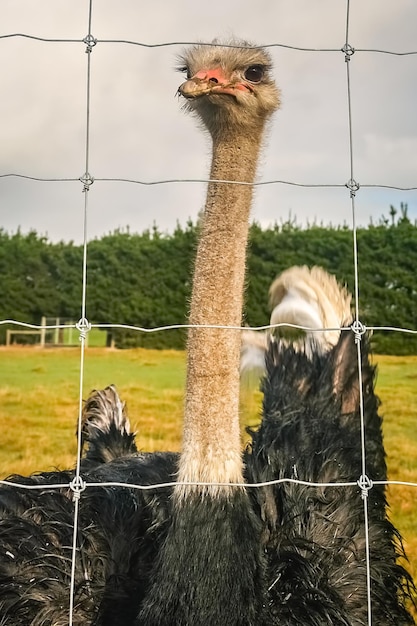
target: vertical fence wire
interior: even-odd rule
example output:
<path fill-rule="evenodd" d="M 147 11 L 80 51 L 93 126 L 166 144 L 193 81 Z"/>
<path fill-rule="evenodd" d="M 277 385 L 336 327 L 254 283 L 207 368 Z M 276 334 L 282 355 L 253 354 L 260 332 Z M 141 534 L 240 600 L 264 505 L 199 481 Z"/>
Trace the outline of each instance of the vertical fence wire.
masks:
<path fill-rule="evenodd" d="M 358 482 L 361 489 L 364 513 L 365 549 L 366 571 L 367 607 L 368 626 L 372 626 L 371 572 L 368 509 L 368 495 L 370 484 L 366 470 L 366 438 L 364 412 L 362 368 L 361 339 L 364 330 L 359 318 L 359 274 L 358 251 L 355 196 L 359 186 L 354 177 L 353 123 L 352 116 L 352 108 L 350 70 L 351 60 L 354 53 L 354 49 L 349 42 L 350 8 L 350 0 L 346 1 L 346 19 L 345 42 L 343 50 L 345 55 L 347 97 L 349 145 L 349 162 L 350 176 L 347 186 L 350 191 L 350 197 L 352 221 L 353 243 L 354 276 L 355 320 L 353 327 L 357 349 L 359 400 L 362 473 Z"/>
<path fill-rule="evenodd" d="M 77 325 L 80 335 L 79 403 L 78 408 L 77 453 L 75 475 L 72 485 L 74 507 L 73 536 L 72 545 L 69 612 L 69 626 L 73 625 L 74 606 L 75 576 L 78 546 L 78 526 L 80 502 L 80 495 L 85 487 L 80 472 L 82 437 L 82 419 L 85 349 L 88 331 L 90 327 L 87 317 L 86 306 L 87 280 L 87 244 L 89 192 L 93 179 L 89 174 L 90 168 L 89 158 L 90 154 L 90 103 L 91 81 L 91 54 L 95 41 L 92 35 L 92 12 L 93 0 L 89 0 L 88 21 L 88 32 L 85 38 L 87 59 L 86 96 L 85 158 L 85 173 L 80 179 L 83 184 L 84 201 L 83 224 L 83 250 L 82 285 L 81 318 Z"/>

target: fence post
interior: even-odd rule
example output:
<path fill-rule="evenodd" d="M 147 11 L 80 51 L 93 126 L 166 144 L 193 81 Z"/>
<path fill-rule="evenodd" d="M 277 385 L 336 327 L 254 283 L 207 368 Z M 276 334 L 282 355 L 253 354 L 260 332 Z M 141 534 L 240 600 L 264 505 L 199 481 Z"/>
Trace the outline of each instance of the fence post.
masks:
<path fill-rule="evenodd" d="M 42 315 L 41 322 L 40 342 L 40 347 L 44 348 L 45 346 L 46 328 L 45 330 L 46 321 L 46 317 Z"/>

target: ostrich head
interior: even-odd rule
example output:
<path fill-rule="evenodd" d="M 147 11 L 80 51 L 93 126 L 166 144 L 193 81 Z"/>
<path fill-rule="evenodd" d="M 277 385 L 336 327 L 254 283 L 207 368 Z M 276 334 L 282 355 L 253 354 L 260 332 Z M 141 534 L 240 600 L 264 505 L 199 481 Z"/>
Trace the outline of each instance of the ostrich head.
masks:
<path fill-rule="evenodd" d="M 270 75 L 271 59 L 266 51 L 243 41 L 233 41 L 224 45 L 219 45 L 216 40 L 210 46 L 202 45 L 194 46 L 180 57 L 181 70 L 187 73 L 187 81 L 180 86 L 178 92 L 187 100 L 186 108 L 200 118 L 213 137 L 218 137 L 232 128 L 250 135 L 258 133 L 265 121 L 278 107 L 280 103 L 278 90 Z"/>

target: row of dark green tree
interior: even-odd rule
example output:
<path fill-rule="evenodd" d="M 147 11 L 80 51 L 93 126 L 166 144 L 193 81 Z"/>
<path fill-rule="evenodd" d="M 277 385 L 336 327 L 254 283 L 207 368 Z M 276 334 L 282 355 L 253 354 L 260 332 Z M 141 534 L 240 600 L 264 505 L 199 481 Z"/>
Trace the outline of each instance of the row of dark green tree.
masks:
<path fill-rule="evenodd" d="M 90 242 L 88 246 L 86 308 L 88 320 L 97 323 L 112 323 L 151 327 L 179 324 L 186 322 L 190 294 L 193 260 L 199 227 L 190 222 L 184 227 L 178 225 L 173 233 L 163 234 L 157 228 L 140 234 L 118 231 Z M 10 234 L 0 229 L 0 320 L 11 319 L 39 324 L 43 315 L 79 320 L 81 313 L 83 247 L 72 243 L 53 243 L 35 232 Z M 398 212 L 391 206 L 391 219 L 383 219 L 357 230 L 360 320 L 366 325 L 417 329 L 417 226 L 408 219 L 406 204 Z M 255 326 L 266 324 L 269 320 L 268 289 L 275 276 L 284 269 L 296 264 L 319 265 L 333 273 L 353 291 L 354 287 L 353 232 L 346 226 L 333 227 L 316 224 L 303 227 L 291 220 L 265 229 L 256 224 L 251 225 L 246 290 L 245 323 Z M 177 330 L 148 334 L 116 329 L 112 336 L 119 348 L 138 346 L 162 348 L 180 348 L 184 347 L 185 331 Z M 408 354 L 417 352 L 417 340 L 413 335 L 389 331 L 374 332 L 375 349 L 382 353 Z M 0 343 L 5 341 L 6 325 L 0 325 Z"/>

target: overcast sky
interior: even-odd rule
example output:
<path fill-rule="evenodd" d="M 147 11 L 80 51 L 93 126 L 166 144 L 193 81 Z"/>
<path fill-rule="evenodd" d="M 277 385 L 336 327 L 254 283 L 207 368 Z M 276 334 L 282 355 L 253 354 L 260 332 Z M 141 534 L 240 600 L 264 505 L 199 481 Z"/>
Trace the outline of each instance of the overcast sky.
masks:
<path fill-rule="evenodd" d="M 193 0 L 93 0 L 91 33 L 98 41 L 91 55 L 91 81 L 89 173 L 95 178 L 120 178 L 151 182 L 163 179 L 207 179 L 210 153 L 209 141 L 190 116 L 185 115 L 175 94 L 184 77 L 175 72 L 176 56 L 184 48 L 182 44 L 151 48 L 102 40 L 115 39 L 153 44 L 212 40 L 234 36 L 259 44 L 340 50 L 345 42 L 346 0 L 218 0 L 206 4 Z M 417 51 L 417 1 L 411 0 L 350 0 L 349 42 L 356 50 L 350 62 L 353 130 L 354 178 L 362 185 L 417 186 L 417 55 L 391 55 L 357 50 L 363 48 L 402 52 Z M 84 43 L 53 43 L 18 37 L 0 38 L 1 73 L 0 122 L 0 175 L 17 174 L 34 177 L 76 179 L 85 172 L 87 59 Z M 280 46 L 270 48 L 274 63 L 274 74 L 282 93 L 282 107 L 273 120 L 259 171 L 259 181 L 283 180 L 293 183 L 342 185 L 350 178 L 346 64 L 342 52 L 302 51 Z M 89 240 L 121 227 L 140 232 L 156 223 L 163 232 L 196 217 L 204 202 L 205 184 L 196 182 L 145 186 L 133 183 L 95 181 L 89 193 L 87 232 Z M 0 178 L 0 225 L 8 231 L 35 229 L 55 240 L 82 242 L 84 199 L 81 182 L 38 182 L 9 176 Z M 258 187 L 252 217 L 265 226 L 295 216 L 299 222 L 314 221 L 352 224 L 350 196 L 345 188 L 303 188 L 280 183 Z M 82 40 L 88 32 L 88 0 L 0 0 L 0 35 L 25 34 L 45 38 Z M 361 188 L 356 197 L 357 222 L 361 224 L 388 214 L 390 204 L 408 203 L 410 217 L 417 220 L 417 192 Z"/>

